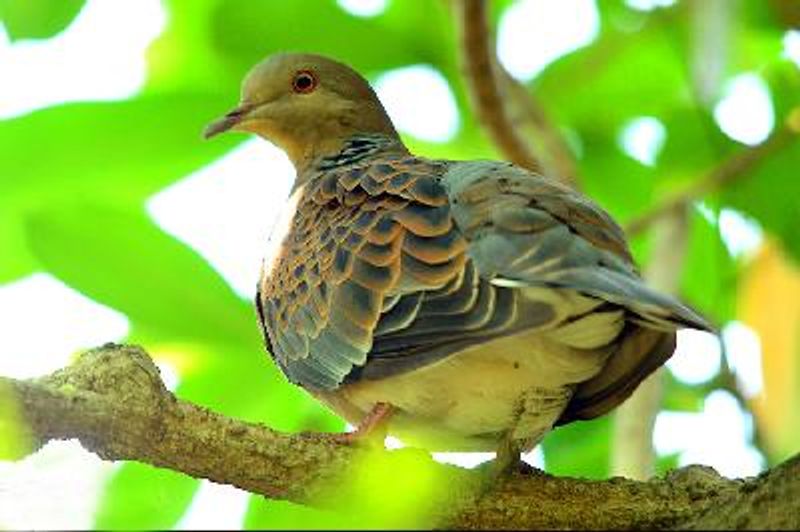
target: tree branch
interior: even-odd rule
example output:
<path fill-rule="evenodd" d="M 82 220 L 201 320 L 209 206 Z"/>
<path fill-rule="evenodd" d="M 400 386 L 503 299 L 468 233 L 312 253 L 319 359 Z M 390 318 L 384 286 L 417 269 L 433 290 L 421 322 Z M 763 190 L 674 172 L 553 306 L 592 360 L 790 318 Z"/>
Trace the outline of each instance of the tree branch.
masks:
<path fill-rule="evenodd" d="M 644 483 L 620 479 L 593 481 L 554 477 L 541 473 L 517 473 L 490 486 L 484 485 L 481 473 L 435 463 L 422 451 L 407 449 L 392 452 L 351 447 L 319 434 L 284 434 L 260 425 L 231 419 L 176 398 L 163 385 L 157 369 L 145 352 L 135 347 L 108 345 L 84 353 L 74 364 L 45 378 L 23 381 L 0 377 L 0 398 L 11 395 L 35 443 L 30 451 L 52 439 L 78 438 L 85 448 L 108 460 L 137 460 L 274 498 L 337 509 L 364 502 L 365 492 L 344 489 L 353 471 L 365 457 L 377 458 L 398 479 L 397 471 L 408 471 L 409 460 L 425 466 L 442 489 L 410 492 L 409 513 L 426 511 L 431 525 L 469 529 L 504 528 L 682 528 L 698 523 L 708 526 L 800 526 L 800 515 L 795 504 L 800 498 L 800 457 L 755 480 L 735 481 L 724 479 L 708 468 L 694 467 L 676 471 L 667 478 Z M 394 502 L 399 495 L 396 481 L 385 493 Z M 0 419 L 0 426 L 8 426 L 8 419 Z"/>
<path fill-rule="evenodd" d="M 735 154 L 710 171 L 707 175 L 679 193 L 657 205 L 653 209 L 629 222 L 626 227 L 626 233 L 631 237 L 639 234 L 648 228 L 657 220 L 669 213 L 688 205 L 693 201 L 732 184 L 745 177 L 769 157 L 787 147 L 791 142 L 795 140 L 800 129 L 800 117 L 793 117 L 799 110 L 794 110 L 785 124 L 778 128 L 769 138 L 759 145 L 745 149 Z"/>
<path fill-rule="evenodd" d="M 508 160 L 528 169 L 558 178 L 575 186 L 575 165 L 571 151 L 560 134 L 550 121 L 543 109 L 522 84 L 511 76 L 497 61 L 487 15 L 487 2 L 483 0 L 456 0 L 456 9 L 460 21 L 461 35 L 460 47 L 465 76 L 478 116 L 488 131 L 493 141 Z M 534 146 L 522 136 L 524 130 L 539 146 Z"/>

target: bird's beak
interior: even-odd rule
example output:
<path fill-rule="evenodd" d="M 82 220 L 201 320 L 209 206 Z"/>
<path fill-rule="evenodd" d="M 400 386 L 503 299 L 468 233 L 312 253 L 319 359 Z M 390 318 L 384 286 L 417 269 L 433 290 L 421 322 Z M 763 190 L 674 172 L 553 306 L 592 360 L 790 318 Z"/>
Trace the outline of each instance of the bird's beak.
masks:
<path fill-rule="evenodd" d="M 252 109 L 252 106 L 248 105 L 241 105 L 220 118 L 209 124 L 205 129 L 203 134 L 204 138 L 208 139 L 229 130 L 233 129 L 244 120 Z"/>

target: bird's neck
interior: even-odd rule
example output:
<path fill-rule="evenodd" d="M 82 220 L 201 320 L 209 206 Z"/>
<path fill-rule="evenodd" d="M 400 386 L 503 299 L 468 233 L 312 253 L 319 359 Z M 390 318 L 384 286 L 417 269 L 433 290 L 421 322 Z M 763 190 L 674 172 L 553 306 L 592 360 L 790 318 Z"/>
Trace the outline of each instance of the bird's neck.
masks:
<path fill-rule="evenodd" d="M 302 166 L 298 166 L 298 177 L 295 184 L 295 188 L 310 180 L 314 175 L 371 159 L 387 153 L 408 153 L 407 149 L 399 138 L 395 135 L 388 135 L 380 133 L 359 133 L 351 136 L 342 141 L 335 149 L 306 160 Z"/>

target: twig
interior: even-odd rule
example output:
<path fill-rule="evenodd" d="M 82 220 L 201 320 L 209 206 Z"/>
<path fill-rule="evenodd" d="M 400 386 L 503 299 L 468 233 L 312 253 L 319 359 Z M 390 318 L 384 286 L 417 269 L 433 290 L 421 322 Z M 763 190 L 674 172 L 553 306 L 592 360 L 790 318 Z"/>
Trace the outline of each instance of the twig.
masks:
<path fill-rule="evenodd" d="M 467 81 L 478 116 L 487 129 L 491 138 L 508 160 L 531 170 L 560 178 L 574 185 L 575 166 L 569 149 L 540 106 L 518 81 L 514 80 L 497 61 L 486 12 L 487 2 L 483 0 L 455 0 L 460 19 L 461 35 L 460 48 Z M 542 147 L 537 153 L 521 134 L 522 129 L 529 129 L 538 140 Z"/>
<path fill-rule="evenodd" d="M 395 508 L 398 500 L 406 500 L 408 521 L 420 527 L 419 514 L 427 511 L 430 525 L 465 529 L 530 528 L 683 528 L 702 518 L 730 527 L 728 507 L 749 508 L 747 501 L 759 502 L 737 525 L 775 523 L 787 527 L 800 527 L 800 514 L 790 510 L 800 495 L 800 458 L 794 459 L 758 479 L 743 483 L 724 479 L 709 468 L 691 467 L 675 471 L 666 479 L 657 479 L 646 483 L 617 479 L 597 481 L 552 477 L 540 472 L 529 474 L 517 473 L 486 487 L 479 473 L 434 463 L 425 452 L 409 449 L 394 451 L 357 449 L 320 434 L 284 434 L 263 426 L 231 419 L 174 397 L 165 387 L 151 358 L 139 348 L 109 345 L 85 353 L 71 366 L 42 379 L 22 381 L 0 377 L 0 400 L 12 399 L 35 442 L 30 451 L 52 439 L 77 438 L 89 450 L 108 460 L 137 460 L 241 488 L 261 495 L 347 511 L 358 518 L 369 512 L 364 500 L 376 504 L 375 482 L 351 489 L 352 472 L 376 459 L 381 467 L 369 469 L 372 475 L 391 470 L 393 480 L 385 485 L 386 506 Z M 416 467 L 425 466 L 422 484 L 398 482 L 409 469 L 409 456 Z M 776 486 L 788 492 L 785 497 L 766 497 Z M 433 482 L 440 490 L 420 489 L 420 485 Z M 6 402 L 0 410 L 5 415 L 12 410 Z M 0 426 L 9 427 L 9 419 L 0 417 Z M 405 528 L 409 523 L 393 521 L 394 527 Z M 473 489 L 479 485 L 484 486 L 478 494 Z M 413 491 L 404 494 L 402 485 Z"/>
<path fill-rule="evenodd" d="M 551 121 L 544 109 L 528 91 L 524 85 L 510 75 L 505 69 L 498 65 L 500 75 L 508 97 L 508 111 L 511 124 L 530 134 L 530 138 L 536 142 L 536 152 L 540 157 L 548 175 L 552 175 L 576 189 L 578 188 L 576 163 L 573 154 L 564 137 Z"/>
<path fill-rule="evenodd" d="M 779 128 L 764 142 L 756 146 L 740 151 L 723 162 L 694 184 L 658 205 L 651 210 L 629 222 L 626 228 L 626 233 L 630 236 L 636 236 L 666 214 L 687 205 L 693 201 L 732 184 L 738 180 L 745 177 L 769 157 L 786 147 L 796 138 L 799 129 L 787 121 L 787 124 Z"/>

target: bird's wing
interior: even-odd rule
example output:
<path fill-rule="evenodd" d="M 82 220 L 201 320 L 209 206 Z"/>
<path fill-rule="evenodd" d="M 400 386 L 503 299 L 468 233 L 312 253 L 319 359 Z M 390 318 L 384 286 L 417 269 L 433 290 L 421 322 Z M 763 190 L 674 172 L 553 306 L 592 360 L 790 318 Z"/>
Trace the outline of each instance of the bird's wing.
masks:
<path fill-rule="evenodd" d="M 567 187 L 507 163 L 477 161 L 454 164 L 442 178 L 453 206 L 452 214 L 458 226 L 469 242 L 469 254 L 483 277 L 491 279 L 493 284 L 512 287 L 554 287 L 574 290 L 618 305 L 630 311 L 632 318 L 648 327 L 673 330 L 681 326 L 705 329 L 710 328 L 703 318 L 674 299 L 651 289 L 643 283 L 635 268 L 622 231 L 609 215 L 592 201 Z"/>
<path fill-rule="evenodd" d="M 326 170 L 300 191 L 288 224 L 290 231 L 273 259 L 266 262 L 260 285 L 260 316 L 270 341 L 272 355 L 290 379 L 306 387 L 327 390 L 337 388 L 353 370 L 364 366 L 373 347 L 373 336 L 383 317 L 408 305 L 410 300 L 399 301 L 399 295 L 443 287 L 461 271 L 466 261 L 466 242 L 458 231 L 451 216 L 447 193 L 438 181 L 444 165 L 399 154 L 383 157 L 382 162 Z"/>

